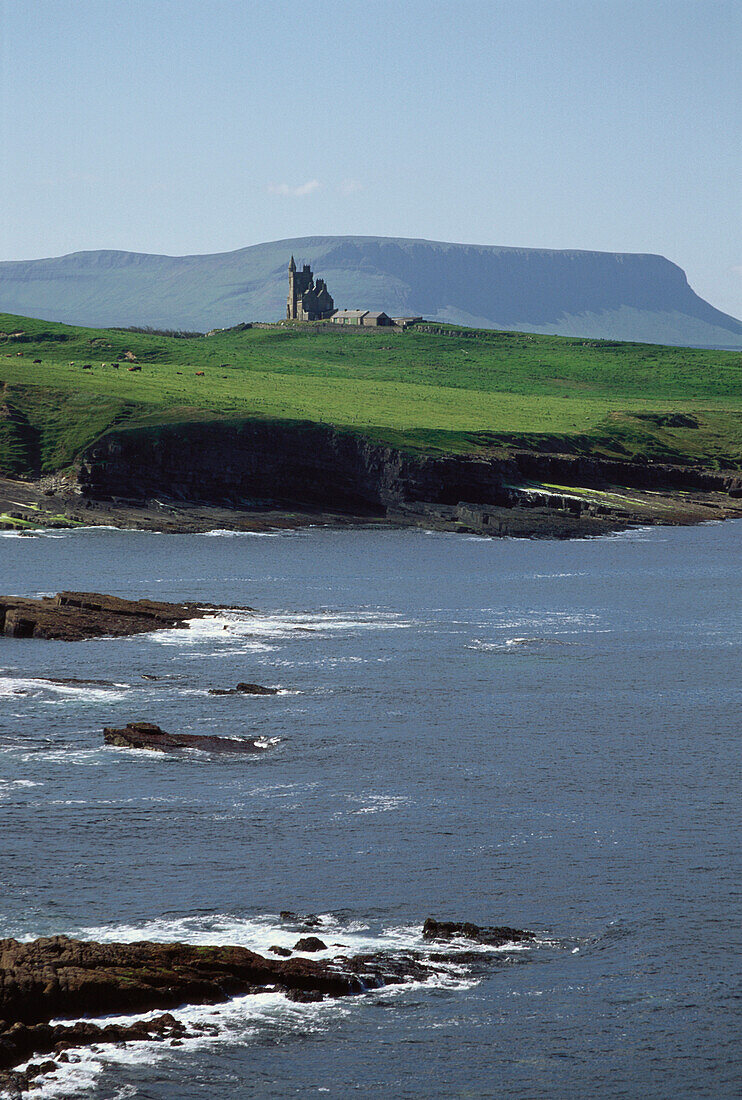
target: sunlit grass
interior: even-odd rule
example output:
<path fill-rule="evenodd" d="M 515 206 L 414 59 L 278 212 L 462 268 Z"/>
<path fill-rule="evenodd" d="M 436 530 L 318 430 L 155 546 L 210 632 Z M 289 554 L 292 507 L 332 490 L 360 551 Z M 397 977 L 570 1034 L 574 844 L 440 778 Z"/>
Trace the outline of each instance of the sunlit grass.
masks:
<path fill-rule="evenodd" d="M 738 462 L 742 453 L 742 358 L 738 353 L 469 330 L 465 334 L 391 333 L 351 333 L 310 326 L 272 327 L 186 339 L 77 328 L 0 314 L 0 411 L 0 470 L 61 469 L 109 427 L 221 417 L 232 419 L 262 417 L 327 423 L 416 448 L 463 450 L 508 446 L 534 446 L 631 456 L 645 453 L 725 465 Z M 126 351 L 136 358 L 115 363 Z"/>

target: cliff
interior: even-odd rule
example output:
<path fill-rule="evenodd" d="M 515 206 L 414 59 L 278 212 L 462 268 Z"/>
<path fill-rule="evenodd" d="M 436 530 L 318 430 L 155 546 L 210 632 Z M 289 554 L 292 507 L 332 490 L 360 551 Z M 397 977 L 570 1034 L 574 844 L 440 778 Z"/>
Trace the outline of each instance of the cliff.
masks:
<path fill-rule="evenodd" d="M 86 325 L 133 325 L 198 330 L 234 325 L 241 320 L 275 320 L 285 315 L 287 261 L 292 251 L 300 262 L 308 262 L 325 279 L 339 309 L 361 305 L 393 314 L 421 314 L 430 319 L 480 327 L 694 346 L 742 347 L 742 322 L 717 310 L 694 293 L 680 267 L 657 255 L 474 246 L 398 238 L 352 237 L 312 237 L 266 243 L 223 254 L 173 257 L 110 251 L 80 252 L 57 258 L 0 263 L 0 307 L 5 311 Z"/>
<path fill-rule="evenodd" d="M 249 515 L 291 513 L 307 522 L 335 522 L 338 514 L 498 535 L 573 537 L 646 522 L 685 523 L 742 514 L 740 473 L 667 463 L 619 461 L 610 458 L 516 450 L 495 455 L 430 454 L 374 442 L 361 434 L 310 423 L 277 421 L 239 421 L 178 424 L 110 431 L 85 451 L 78 472 L 78 488 L 89 503 L 89 520 L 153 525 L 152 511 L 167 501 L 167 516 L 154 516 L 154 525 L 164 530 L 193 529 L 193 505 L 233 509 L 233 515 L 219 522 L 242 526 Z M 107 504 L 134 506 L 133 512 L 119 514 Z"/>

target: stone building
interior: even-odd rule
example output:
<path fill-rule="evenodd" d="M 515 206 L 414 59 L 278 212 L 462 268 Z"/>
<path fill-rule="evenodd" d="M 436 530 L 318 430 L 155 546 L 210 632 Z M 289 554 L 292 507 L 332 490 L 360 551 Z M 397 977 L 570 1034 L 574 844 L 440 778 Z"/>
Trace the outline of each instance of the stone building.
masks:
<path fill-rule="evenodd" d="M 323 279 L 314 280 L 310 265 L 305 264 L 301 272 L 298 271 L 292 254 L 288 270 L 289 278 L 289 290 L 287 302 L 287 320 L 313 321 L 327 319 L 334 313 L 334 302 Z"/>
<path fill-rule="evenodd" d="M 338 310 L 333 313 L 330 319 L 334 324 L 352 325 L 360 327 L 372 327 L 389 326 L 393 324 L 392 320 L 386 313 L 382 312 L 363 310 Z"/>

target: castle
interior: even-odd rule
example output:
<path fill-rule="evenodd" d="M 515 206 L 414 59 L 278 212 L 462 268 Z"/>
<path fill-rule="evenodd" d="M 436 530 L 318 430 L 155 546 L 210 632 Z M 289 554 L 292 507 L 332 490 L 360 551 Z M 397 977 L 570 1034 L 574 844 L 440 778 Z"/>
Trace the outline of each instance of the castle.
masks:
<path fill-rule="evenodd" d="M 385 312 L 359 309 L 335 310 L 334 302 L 323 279 L 314 279 L 310 265 L 305 264 L 299 273 L 292 254 L 288 269 L 289 285 L 286 317 L 287 321 L 318 321 L 327 320 L 338 325 L 348 325 L 365 328 L 389 326 L 405 329 L 419 321 L 422 317 L 405 317 L 391 318 Z"/>
<path fill-rule="evenodd" d="M 327 289 L 325 281 L 321 279 L 314 280 L 310 265 L 305 264 L 302 271 L 298 273 L 293 254 L 289 266 L 289 290 L 287 302 L 287 320 L 313 321 L 329 319 L 335 311 L 334 301 Z"/>

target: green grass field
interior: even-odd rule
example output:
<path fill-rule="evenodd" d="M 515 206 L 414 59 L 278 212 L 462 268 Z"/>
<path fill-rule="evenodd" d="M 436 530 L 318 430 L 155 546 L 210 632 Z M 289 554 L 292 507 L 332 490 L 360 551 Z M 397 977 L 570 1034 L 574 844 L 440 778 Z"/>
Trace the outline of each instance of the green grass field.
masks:
<path fill-rule="evenodd" d="M 420 330 L 359 332 L 307 325 L 262 327 L 186 339 L 108 330 L 86 329 L 0 314 L 0 469 L 6 473 L 49 472 L 67 468 L 85 446 L 111 427 L 224 418 L 269 418 L 316 421 L 359 430 L 373 438 L 420 450 L 487 451 L 515 446 L 629 457 L 639 455 L 720 466 L 742 466 L 742 356 L 738 353 L 451 328 L 438 335 Z M 113 365 L 127 351 L 137 359 Z"/>

